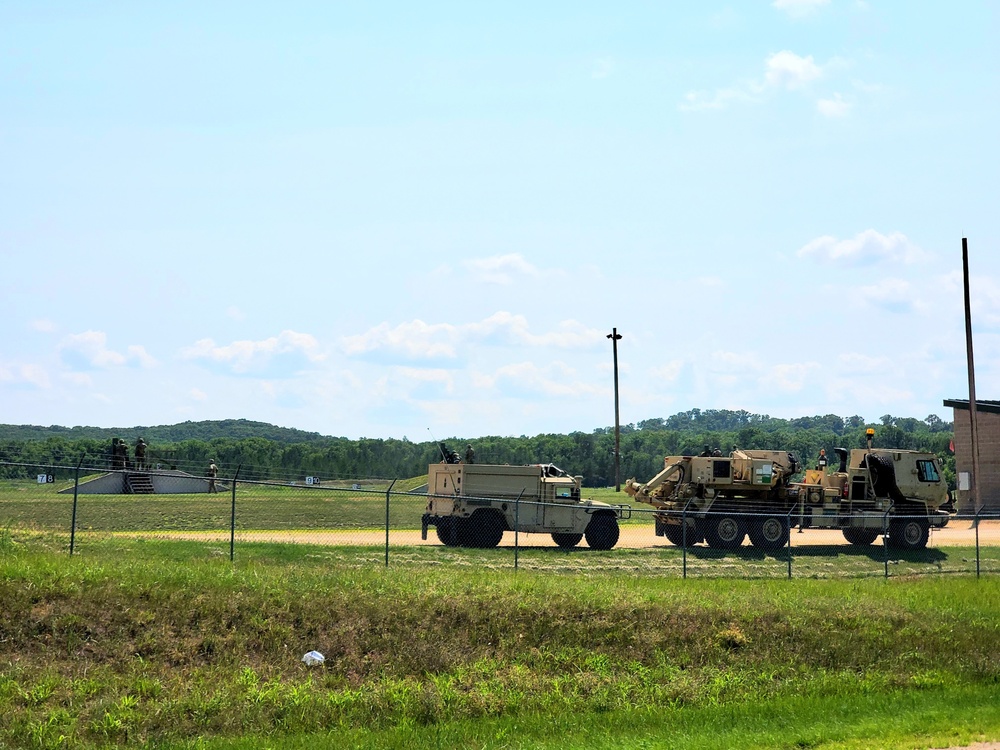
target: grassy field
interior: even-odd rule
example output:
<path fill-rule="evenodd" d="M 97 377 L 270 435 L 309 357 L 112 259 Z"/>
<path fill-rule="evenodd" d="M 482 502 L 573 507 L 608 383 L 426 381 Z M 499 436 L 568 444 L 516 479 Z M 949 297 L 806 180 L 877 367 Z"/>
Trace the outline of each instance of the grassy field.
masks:
<path fill-rule="evenodd" d="M 217 748 L 392 747 L 679 747 L 923 747 L 1000 737 L 1000 580 L 962 576 L 884 580 L 679 580 L 642 569 L 525 570 L 517 575 L 482 564 L 501 551 L 466 551 L 464 566 L 352 564 L 350 555 L 369 556 L 370 550 L 260 544 L 246 562 L 193 555 L 194 543 L 108 539 L 71 558 L 62 550 L 63 539 L 0 530 L 0 746 L 96 748 L 111 745 Z M 299 658 L 313 648 L 327 655 L 325 665 L 307 669 Z"/>

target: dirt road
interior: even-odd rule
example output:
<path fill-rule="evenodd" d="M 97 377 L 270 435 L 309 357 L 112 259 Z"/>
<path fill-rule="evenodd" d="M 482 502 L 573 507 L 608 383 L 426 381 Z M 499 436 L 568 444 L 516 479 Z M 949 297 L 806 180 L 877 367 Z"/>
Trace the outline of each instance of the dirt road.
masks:
<path fill-rule="evenodd" d="M 334 545 L 379 546 L 386 544 L 385 530 L 356 530 L 265 530 L 237 531 L 237 540 Z M 953 521 L 943 529 L 932 530 L 928 547 L 976 546 L 976 530 L 965 520 L 958 522 Z M 624 525 L 617 547 L 636 549 L 673 546 L 665 539 L 655 536 L 651 527 Z M 807 529 L 801 533 L 793 529 L 791 536 L 791 547 L 848 545 L 840 530 Z M 426 540 L 422 540 L 420 530 L 389 530 L 389 546 L 440 545 L 432 528 Z M 1000 521 L 982 521 L 979 526 L 979 542 L 981 546 L 1000 547 Z M 204 532 L 179 532 L 157 533 L 156 536 L 196 540 L 217 541 L 229 539 L 229 532 L 208 531 Z M 555 546 L 549 534 L 531 534 L 521 533 L 518 542 L 523 547 L 549 547 Z M 500 546 L 512 547 L 515 543 L 515 534 L 506 531 Z"/>

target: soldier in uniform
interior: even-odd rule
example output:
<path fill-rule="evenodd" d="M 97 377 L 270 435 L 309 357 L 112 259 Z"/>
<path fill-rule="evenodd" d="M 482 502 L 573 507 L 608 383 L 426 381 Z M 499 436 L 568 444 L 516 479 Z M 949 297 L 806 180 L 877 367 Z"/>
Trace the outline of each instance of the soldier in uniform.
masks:
<path fill-rule="evenodd" d="M 216 481 L 218 473 L 218 468 L 213 459 L 210 459 L 207 475 L 209 479 L 209 484 L 208 493 L 214 493 L 218 492 Z"/>
<path fill-rule="evenodd" d="M 121 470 L 125 469 L 126 460 L 124 439 L 119 438 L 112 438 L 112 465 L 115 470 Z"/>
<path fill-rule="evenodd" d="M 820 449 L 816 469 L 825 471 L 827 467 L 827 460 L 825 452 L 825 449 Z"/>
<path fill-rule="evenodd" d="M 465 451 L 465 464 L 473 464 L 475 461 L 475 452 L 471 444 L 468 444 Z"/>
<path fill-rule="evenodd" d="M 135 454 L 136 468 L 140 470 L 146 468 L 145 455 L 146 457 L 146 444 L 143 438 L 139 437 L 135 446 Z"/>

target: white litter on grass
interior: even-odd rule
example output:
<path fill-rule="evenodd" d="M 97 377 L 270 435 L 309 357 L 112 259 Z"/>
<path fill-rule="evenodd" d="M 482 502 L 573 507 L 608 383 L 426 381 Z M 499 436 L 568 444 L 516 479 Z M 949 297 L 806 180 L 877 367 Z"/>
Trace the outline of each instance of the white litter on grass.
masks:
<path fill-rule="evenodd" d="M 313 666 L 325 663 L 325 658 L 323 654 L 315 650 L 305 653 L 301 660 L 307 666 Z"/>

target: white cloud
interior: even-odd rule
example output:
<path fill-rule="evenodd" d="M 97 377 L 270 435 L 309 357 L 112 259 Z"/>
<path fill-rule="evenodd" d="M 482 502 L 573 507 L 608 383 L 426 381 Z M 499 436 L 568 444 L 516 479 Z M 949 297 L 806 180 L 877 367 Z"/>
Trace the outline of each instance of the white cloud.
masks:
<path fill-rule="evenodd" d="M 815 362 L 797 363 L 776 364 L 772 366 L 760 377 L 758 382 L 769 390 L 775 389 L 784 392 L 797 392 L 801 391 L 810 375 L 822 370 L 821 366 Z"/>
<path fill-rule="evenodd" d="M 797 251 L 798 257 L 815 258 L 824 262 L 832 262 L 855 266 L 871 265 L 882 262 L 897 262 L 910 263 L 925 259 L 926 253 L 910 241 L 905 235 L 898 231 L 885 235 L 873 229 L 867 229 L 851 239 L 839 240 L 833 236 L 825 235 L 812 240 Z"/>
<path fill-rule="evenodd" d="M 141 345 L 129 345 L 125 354 L 110 349 L 107 344 L 107 336 L 105 332 L 89 330 L 82 333 L 69 335 L 60 342 L 58 349 L 63 362 L 74 369 L 104 369 L 134 364 L 143 367 L 152 367 L 158 363 Z"/>
<path fill-rule="evenodd" d="M 844 100 L 841 94 L 835 93 L 832 98 L 822 98 L 817 101 L 817 110 L 823 115 L 827 117 L 844 117 L 849 113 L 853 106 L 851 102 Z"/>
<path fill-rule="evenodd" d="M 402 323 L 394 327 L 384 322 L 362 334 L 345 337 L 341 340 L 344 352 L 352 356 L 363 355 L 377 352 L 414 359 L 456 359 L 463 345 L 478 343 L 569 349 L 586 348 L 600 344 L 605 336 L 601 332 L 571 320 L 561 322 L 554 330 L 533 334 L 525 317 L 504 311 L 499 311 L 482 321 L 457 326 L 445 323 L 429 324 L 419 319 Z"/>
<path fill-rule="evenodd" d="M 602 388 L 577 380 L 575 370 L 562 362 L 552 362 L 542 368 L 531 362 L 521 362 L 500 367 L 489 380 L 497 388 L 503 390 L 512 388 L 518 392 L 553 397 L 578 397 L 586 395 L 595 395 L 601 393 Z"/>
<path fill-rule="evenodd" d="M 823 76 L 823 68 L 816 64 L 812 56 L 800 56 L 790 51 L 785 50 L 769 56 L 765 62 L 765 79 L 767 86 L 792 90 L 802 88 Z"/>
<path fill-rule="evenodd" d="M 349 355 L 357 355 L 386 350 L 415 359 L 452 358 L 456 357 L 456 343 L 458 336 L 458 328 L 451 324 L 428 324 L 421 320 L 417 319 L 392 327 L 384 322 L 362 334 L 344 337 L 342 343 L 345 353 Z"/>
<path fill-rule="evenodd" d="M 38 319 L 31 322 L 31 328 L 37 332 L 48 333 L 54 332 L 56 328 L 55 324 L 51 321 L 47 319 Z"/>
<path fill-rule="evenodd" d="M 828 4 L 830 0 L 774 0 L 771 6 L 786 13 L 791 17 L 797 19 L 812 15 L 822 7 Z"/>
<path fill-rule="evenodd" d="M 462 266 L 472 273 L 479 282 L 507 285 L 512 284 L 517 277 L 537 277 L 541 274 L 536 267 L 524 259 L 522 255 L 516 253 L 477 259 L 470 259 L 462 262 Z"/>
<path fill-rule="evenodd" d="M 226 315 L 231 319 L 237 321 L 241 321 L 245 320 L 246 316 L 244 312 L 239 307 L 234 305 L 235 306 L 229 306 L 226 310 Z"/>
<path fill-rule="evenodd" d="M 192 388 L 189 392 L 190 397 L 194 400 L 200 402 L 204 402 L 208 400 L 208 395 L 203 391 L 197 388 Z"/>
<path fill-rule="evenodd" d="M 916 294 L 909 282 L 899 279 L 890 278 L 882 280 L 879 284 L 860 287 L 856 293 L 859 299 L 864 303 L 889 312 L 900 313 L 909 313 L 921 308 Z"/>
<path fill-rule="evenodd" d="M 648 370 L 651 377 L 655 380 L 668 383 L 672 383 L 677 380 L 685 364 L 683 360 L 674 360 L 658 367 L 653 367 Z"/>
<path fill-rule="evenodd" d="M 40 388 L 49 388 L 51 383 L 46 370 L 37 364 L 25 363 L 0 363 L 0 383 L 7 385 L 30 385 Z"/>
<path fill-rule="evenodd" d="M 319 349 L 318 343 L 312 335 L 286 330 L 277 336 L 258 341 L 248 340 L 236 341 L 224 346 L 218 346 L 211 338 L 201 339 L 191 347 L 182 350 L 181 358 L 192 360 L 205 360 L 230 367 L 233 372 L 242 373 L 266 367 L 280 357 L 291 355 L 303 357 L 310 362 L 318 362 L 324 358 Z"/>
<path fill-rule="evenodd" d="M 691 111 L 723 109 L 734 103 L 755 103 L 763 101 L 777 91 L 807 91 L 813 83 L 825 77 L 829 69 L 845 65 L 844 61 L 837 59 L 830 60 L 824 65 L 818 64 L 811 55 L 802 56 L 788 50 L 782 50 L 767 57 L 764 62 L 763 78 L 749 79 L 735 85 L 718 89 L 713 92 L 693 91 L 686 93 L 678 108 L 682 111 Z"/>

